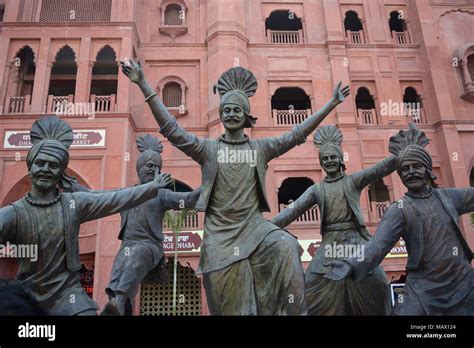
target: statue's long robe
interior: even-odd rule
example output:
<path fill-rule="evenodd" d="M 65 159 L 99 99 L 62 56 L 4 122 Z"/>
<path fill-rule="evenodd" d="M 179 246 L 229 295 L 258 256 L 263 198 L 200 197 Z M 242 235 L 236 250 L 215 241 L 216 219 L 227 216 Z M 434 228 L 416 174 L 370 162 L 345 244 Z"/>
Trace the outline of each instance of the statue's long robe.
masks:
<path fill-rule="evenodd" d="M 4 244 L 8 242 L 16 245 L 38 245 L 38 261 L 27 258 L 19 258 L 19 271 L 16 278 L 29 287 L 33 297 L 48 314 L 55 315 L 74 315 L 89 311 L 94 311 L 98 308 L 96 303 L 89 298 L 81 286 L 79 272 L 80 266 L 78 237 L 80 224 L 89 221 L 117 213 L 125 209 L 132 208 L 156 196 L 158 192 L 156 184 L 152 183 L 109 193 L 90 193 L 86 192 L 64 193 L 60 201 L 49 207 L 39 207 L 30 205 L 24 198 L 10 205 L 0 209 L 0 243 Z"/>
<path fill-rule="evenodd" d="M 474 188 L 460 189 L 434 189 L 431 198 L 424 199 L 405 196 L 398 202 L 393 203 L 384 215 L 373 239 L 366 246 L 365 258 L 362 262 L 352 258 L 348 260 L 353 266 L 355 279 L 360 280 L 378 264 L 400 238 L 404 239 L 408 252 L 407 272 L 403 300 L 398 302 L 394 309 L 394 314 L 407 315 L 474 315 L 474 270 L 470 264 L 473 254 L 459 226 L 458 220 L 460 215 L 474 211 Z"/>

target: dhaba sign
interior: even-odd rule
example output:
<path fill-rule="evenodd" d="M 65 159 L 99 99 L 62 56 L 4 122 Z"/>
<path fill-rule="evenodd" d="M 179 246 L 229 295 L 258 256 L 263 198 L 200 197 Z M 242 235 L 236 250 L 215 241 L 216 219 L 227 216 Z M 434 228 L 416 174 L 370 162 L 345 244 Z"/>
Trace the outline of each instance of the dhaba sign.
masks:
<path fill-rule="evenodd" d="M 193 253 L 200 252 L 200 249 L 202 242 L 203 231 L 195 231 L 191 232 L 185 231 L 187 232 L 180 232 L 177 239 L 177 245 L 178 253 Z M 163 246 L 165 254 L 170 254 L 174 253 L 176 240 L 176 237 L 174 233 L 169 232 L 164 234 Z"/>
<path fill-rule="evenodd" d="M 72 148 L 93 147 L 105 147 L 106 129 L 99 129 L 91 130 L 85 129 L 87 130 L 73 130 L 73 142 L 71 146 Z M 16 131 L 14 130 L 12 131 L 6 131 L 4 138 L 4 145 L 3 145 L 5 149 L 29 149 L 32 145 L 29 131 L 20 130 Z"/>

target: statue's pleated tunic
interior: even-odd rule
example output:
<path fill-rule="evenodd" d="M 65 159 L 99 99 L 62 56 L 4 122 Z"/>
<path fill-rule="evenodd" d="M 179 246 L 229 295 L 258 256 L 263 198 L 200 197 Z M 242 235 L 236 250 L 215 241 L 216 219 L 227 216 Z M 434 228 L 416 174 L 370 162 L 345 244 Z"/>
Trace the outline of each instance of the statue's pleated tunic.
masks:
<path fill-rule="evenodd" d="M 205 234 L 198 273 L 204 273 L 204 285 L 206 289 L 207 299 L 211 314 L 250 315 L 254 314 L 267 315 L 301 314 L 303 310 L 303 272 L 298 251 L 298 244 L 295 238 L 287 232 L 280 229 L 265 219 L 260 211 L 259 192 L 256 169 L 248 163 L 220 163 L 205 220 Z M 224 151 L 226 146 L 235 151 L 243 150 L 252 151 L 249 144 L 225 144 L 221 142 L 220 149 Z"/>
<path fill-rule="evenodd" d="M 360 203 L 360 194 L 365 187 L 391 173 L 395 168 L 395 156 L 390 156 L 373 166 L 350 175 L 342 174 L 334 179 L 325 178 L 321 183 L 311 186 L 292 204 L 292 208 L 285 209 L 271 220 L 278 226 L 287 226 L 299 216 L 315 205 L 319 206 L 321 218 L 320 224 L 321 228 L 322 240 L 305 274 L 305 300 L 309 315 L 387 315 L 390 310 L 390 297 L 388 281 L 383 270 L 380 266 L 358 282 L 348 278 L 336 282 L 324 277 L 331 270 L 325 266 L 329 261 L 345 259 L 354 255 L 347 254 L 357 252 L 359 257 L 363 257 L 364 246 L 372 237 L 366 229 Z"/>
<path fill-rule="evenodd" d="M 323 277 L 330 270 L 325 265 L 328 261 L 344 259 L 349 256 L 363 257 L 363 247 L 371 237 L 365 229 L 359 226 L 345 196 L 343 188 L 343 180 L 330 183 L 322 183 L 325 187 L 324 191 L 325 217 L 325 224 L 322 241 L 305 274 L 305 294 L 309 313 L 313 315 L 380 315 L 389 312 L 389 299 L 387 289 L 387 281 L 383 269 L 380 265 L 362 281 L 357 283 L 349 278 L 339 281 L 333 281 Z M 356 255 L 347 255 L 348 252 L 357 254 Z M 343 249 L 343 255 L 337 255 Z"/>

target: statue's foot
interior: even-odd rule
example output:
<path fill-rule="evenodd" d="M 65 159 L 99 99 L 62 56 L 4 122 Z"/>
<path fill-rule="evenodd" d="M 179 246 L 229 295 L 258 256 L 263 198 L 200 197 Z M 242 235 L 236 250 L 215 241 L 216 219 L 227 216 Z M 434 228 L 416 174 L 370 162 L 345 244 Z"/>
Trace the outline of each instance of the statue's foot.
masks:
<path fill-rule="evenodd" d="M 103 316 L 123 316 L 125 315 L 124 310 L 121 309 L 117 302 L 113 299 L 111 299 L 104 307 L 104 308 L 100 315 Z"/>

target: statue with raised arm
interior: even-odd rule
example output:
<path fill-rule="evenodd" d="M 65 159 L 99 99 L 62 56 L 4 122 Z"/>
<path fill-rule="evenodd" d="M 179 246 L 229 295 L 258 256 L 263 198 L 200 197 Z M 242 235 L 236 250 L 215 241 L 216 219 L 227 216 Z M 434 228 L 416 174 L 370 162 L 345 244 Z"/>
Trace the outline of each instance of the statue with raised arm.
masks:
<path fill-rule="evenodd" d="M 62 191 L 69 189 L 76 180 L 65 173 L 70 159 L 68 149 L 73 140 L 73 132 L 70 125 L 56 117 L 46 117 L 38 120 L 33 124 L 30 134 L 33 145 L 27 154 L 27 164 L 33 188 L 26 196 L 10 205 L 0 209 L 0 244 L 37 246 L 37 254 L 35 258 L 19 258 L 19 270 L 16 277 L 19 282 L 29 287 L 33 300 L 49 315 L 95 315 L 98 308 L 97 304 L 89 298 L 81 285 L 79 271 L 81 267 L 79 255 L 79 228 L 82 223 L 114 214 L 141 204 L 157 196 L 160 188 L 166 187 L 171 180 L 169 175 L 157 175 L 154 180 L 146 184 L 113 192 L 103 193 L 95 193 L 81 192 L 73 193 Z"/>
<path fill-rule="evenodd" d="M 106 315 L 131 315 L 133 303 L 139 286 L 142 281 L 163 283 L 167 281 L 167 274 L 163 246 L 163 218 L 166 211 L 170 209 L 193 209 L 199 195 L 199 189 L 186 193 L 174 192 L 168 189 L 161 189 L 156 197 L 132 209 L 121 212 L 121 227 L 119 238 L 122 242 L 121 246 L 116 256 L 113 266 L 109 284 L 106 290 L 109 300 L 101 314 Z M 160 140 L 147 134 L 137 138 L 137 146 L 140 153 L 136 164 L 136 168 L 140 183 L 142 185 L 153 181 L 156 172 L 161 173 L 162 161 L 161 154 L 163 146 Z"/>
<path fill-rule="evenodd" d="M 343 153 L 341 146 L 343 138 L 341 131 L 336 126 L 324 126 L 317 131 L 314 136 L 314 145 L 319 148 L 319 161 L 326 175 L 323 181 L 310 187 L 292 204 L 271 220 L 273 224 L 284 228 L 306 211 L 317 204 L 320 208 L 322 241 L 305 274 L 305 292 L 308 315 L 383 315 L 388 313 L 390 309 L 390 296 L 388 284 L 383 268 L 379 267 L 369 274 L 359 284 L 351 279 L 337 282 L 324 278 L 329 269 L 325 264 L 331 260 L 344 258 L 346 253 L 363 258 L 363 246 L 370 240 L 371 236 L 366 228 L 360 205 L 360 194 L 365 187 L 383 178 L 395 170 L 395 156 L 390 156 L 373 166 L 350 175 L 346 174 Z"/>
<path fill-rule="evenodd" d="M 402 198 L 391 205 L 384 215 L 373 238 L 365 247 L 365 256 L 363 260 L 352 258 L 330 262 L 327 277 L 336 281 L 346 279 L 361 280 L 380 263 L 400 238 L 404 240 L 408 249 L 407 273 L 402 300 L 397 302 L 392 313 L 398 315 L 474 315 L 474 271 L 471 265 L 473 254 L 459 225 L 459 215 L 474 212 L 474 188 L 459 189 L 455 188 L 442 189 L 437 187 L 432 167 L 432 158 L 425 148 L 429 141 L 425 134 L 412 125 L 409 132 L 400 132 L 391 139 L 390 152 L 396 155 L 397 171 L 408 191 Z"/>
<path fill-rule="evenodd" d="M 323 108 L 300 124 L 294 126 L 291 131 L 274 138 L 250 139 L 244 133 L 244 127 L 253 127 L 256 121 L 250 112 L 249 97 L 253 96 L 257 88 L 257 81 L 249 70 L 239 67 L 233 68 L 223 73 L 215 87 L 220 96 L 219 114 L 226 132 L 217 139 L 200 138 L 184 130 L 170 114 L 146 80 L 141 66 L 134 61 L 122 62 L 122 71 L 140 87 L 164 136 L 175 146 L 200 164 L 202 172 L 202 183 L 200 195 L 195 210 L 206 212 L 200 262 L 197 273 L 203 274 L 203 280 L 210 312 L 214 315 L 296 315 L 305 313 L 304 294 L 304 274 L 298 250 L 298 243 L 293 236 L 265 219 L 261 213 L 270 210 L 265 191 L 265 177 L 268 161 L 285 153 L 294 147 L 305 142 L 306 138 L 349 93 L 349 86 L 340 89 L 341 82 L 337 85 L 332 99 Z"/>

